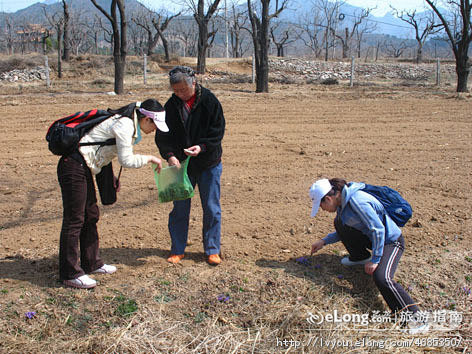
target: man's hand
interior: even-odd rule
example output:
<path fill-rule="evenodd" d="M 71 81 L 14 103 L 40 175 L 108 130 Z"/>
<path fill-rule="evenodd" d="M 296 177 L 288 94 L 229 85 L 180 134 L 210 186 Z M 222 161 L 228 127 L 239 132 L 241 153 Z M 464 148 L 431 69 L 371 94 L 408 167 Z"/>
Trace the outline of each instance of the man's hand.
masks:
<path fill-rule="evenodd" d="M 173 156 L 168 159 L 168 165 L 171 166 L 177 166 L 175 167 L 180 168 L 180 163 L 178 159 L 174 156 Z"/>
<path fill-rule="evenodd" d="M 369 262 L 365 264 L 364 268 L 365 272 L 369 275 L 372 275 L 374 273 L 378 266 L 378 264 L 375 264 L 371 262 Z"/>
<path fill-rule="evenodd" d="M 201 147 L 199 145 L 195 145 L 183 150 L 184 152 L 187 156 L 197 156 L 201 151 Z"/>
<path fill-rule="evenodd" d="M 325 241 L 321 239 L 312 244 L 311 255 L 312 255 L 321 249 L 322 249 L 325 244 Z"/>

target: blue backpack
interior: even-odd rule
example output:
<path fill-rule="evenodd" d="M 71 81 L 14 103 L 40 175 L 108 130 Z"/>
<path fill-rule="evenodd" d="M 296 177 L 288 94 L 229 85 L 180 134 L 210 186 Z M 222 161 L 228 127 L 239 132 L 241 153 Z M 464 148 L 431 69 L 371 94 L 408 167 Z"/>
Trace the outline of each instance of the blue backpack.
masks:
<path fill-rule="evenodd" d="M 362 190 L 367 193 L 375 197 L 384 207 L 387 213 L 390 217 L 399 227 L 403 227 L 408 221 L 412 215 L 412 209 L 410 204 L 401 196 L 399 192 L 387 186 L 378 186 L 367 184 L 365 186 Z"/>

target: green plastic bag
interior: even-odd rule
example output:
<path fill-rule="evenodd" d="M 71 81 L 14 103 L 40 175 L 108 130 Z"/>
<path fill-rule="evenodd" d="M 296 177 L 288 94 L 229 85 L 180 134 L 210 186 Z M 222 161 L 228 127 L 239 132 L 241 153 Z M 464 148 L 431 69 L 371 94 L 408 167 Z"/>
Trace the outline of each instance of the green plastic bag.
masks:
<path fill-rule="evenodd" d="M 164 203 L 172 201 L 183 200 L 190 198 L 194 196 L 194 190 L 187 174 L 187 169 L 190 156 L 185 161 L 181 163 L 181 167 L 172 166 L 166 167 L 161 169 L 160 174 L 155 171 L 156 165 L 152 164 L 154 172 L 154 176 L 158 191 L 158 199 L 160 203 Z"/>

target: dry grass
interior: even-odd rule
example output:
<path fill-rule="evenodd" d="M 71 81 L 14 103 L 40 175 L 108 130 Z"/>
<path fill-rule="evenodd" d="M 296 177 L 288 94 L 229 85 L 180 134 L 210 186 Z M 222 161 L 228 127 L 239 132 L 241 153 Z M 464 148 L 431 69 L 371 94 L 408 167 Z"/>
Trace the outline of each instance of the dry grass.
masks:
<path fill-rule="evenodd" d="M 103 276 L 97 276 L 100 286 L 91 291 L 67 289 L 52 280 L 57 278 L 57 241 L 60 201 L 40 198 L 53 192 L 30 186 L 27 202 L 12 198 L 12 193 L 20 192 L 26 174 L 31 174 L 29 166 L 37 167 L 37 179 L 53 175 L 56 161 L 37 148 L 45 143 L 30 131 L 46 128 L 51 117 L 32 117 L 23 129 L 11 133 L 11 124 L 2 125 L 7 131 L 5 149 L 16 149 L 17 144 L 24 144 L 29 157 L 23 166 L 17 159 L 9 159 L 1 171 L 10 174 L 0 177 L 0 197 L 4 203 L 18 203 L 18 209 L 0 229 L 3 235 L 36 245 L 38 236 L 19 232 L 15 225 L 18 215 L 20 224 L 32 218 L 44 233 L 38 248 L 17 245 L 13 248 L 2 250 L 0 274 L 8 275 L 0 279 L 0 353 L 259 353 L 290 352 L 294 353 L 371 352 L 420 353 L 426 350 L 438 352 L 469 352 L 472 345 L 471 308 L 472 261 L 470 249 L 470 228 L 450 225 L 450 219 L 443 221 L 462 238 L 457 240 L 451 233 L 445 240 L 439 225 L 443 220 L 431 220 L 428 208 L 452 209 L 436 202 L 416 209 L 417 226 L 408 225 L 406 229 L 411 247 L 401 263 L 397 276 L 415 299 L 421 299 L 421 308 L 431 310 L 454 310 L 463 313 L 462 325 L 447 332 L 436 331 L 414 337 L 400 330 L 396 323 L 374 324 L 355 328 L 351 324 L 331 323 L 313 324 L 308 322 L 309 314 L 328 314 L 335 310 L 340 314 L 363 315 L 388 310 L 372 282 L 360 269 L 343 269 L 338 265 L 342 249 L 338 244 L 303 265 L 278 249 L 289 243 L 293 253 L 307 254 L 307 246 L 314 237 L 314 224 L 305 225 L 299 220 L 276 220 L 261 216 L 261 225 L 244 225 L 248 216 L 225 215 L 238 231 L 226 237 L 224 264 L 212 269 L 196 255 L 183 266 L 168 266 L 165 261 L 165 253 L 153 242 L 138 247 L 135 243 L 143 230 L 152 229 L 156 223 L 136 231 L 126 224 L 122 242 L 102 247 L 107 258 L 120 263 L 120 271 L 110 280 Z M 227 180 L 234 193 L 225 195 L 230 210 L 242 197 L 249 201 L 255 194 L 254 188 L 267 186 L 258 163 L 247 164 L 246 144 L 259 143 L 259 153 L 264 160 L 273 155 L 274 140 L 280 142 L 286 170 L 295 169 L 298 177 L 307 151 L 314 156 L 315 171 L 319 163 L 340 167 L 329 159 L 331 154 L 345 155 L 344 146 L 335 145 L 336 141 L 349 138 L 350 132 L 339 132 L 329 118 L 342 115 L 342 102 L 359 100 L 372 102 L 380 96 L 397 103 L 412 95 L 419 103 L 437 106 L 444 103 L 469 107 L 470 95 L 455 97 L 451 92 L 429 89 L 429 98 L 422 101 L 424 89 L 377 87 L 364 86 L 348 92 L 345 88 L 309 85 L 272 84 L 273 95 L 262 95 L 268 106 L 275 105 L 275 94 L 293 102 L 301 96 L 308 102 L 328 100 L 333 103 L 326 117 L 318 111 L 316 124 L 328 126 L 334 137 L 327 148 L 317 132 L 290 139 L 278 133 L 285 127 L 296 129 L 285 120 L 279 128 L 275 123 L 295 110 L 294 118 L 306 124 L 313 118 L 296 107 L 283 107 L 288 111 L 267 113 L 266 123 L 248 109 L 255 102 L 252 84 L 235 86 L 219 77 L 220 72 L 235 70 L 234 80 L 246 82 L 248 61 L 209 60 L 215 72 L 204 79 L 233 110 L 228 119 L 227 149 L 227 166 L 236 170 Z M 10 94 L 4 108 L 14 117 L 18 116 L 25 99 L 36 101 L 60 96 L 65 92 L 77 92 L 57 101 L 54 114 L 88 104 L 107 106 L 110 102 L 101 96 L 93 100 L 93 92 L 113 91 L 113 78 L 110 58 L 79 57 L 65 67 L 65 79 L 53 78 L 53 86 L 46 91 L 43 83 L 19 84 L 2 84 L 2 94 Z M 428 132 L 418 135 L 418 143 L 441 152 L 438 145 L 448 141 L 451 148 L 438 157 L 455 168 L 451 161 L 471 161 L 461 158 L 471 132 L 464 128 L 461 133 L 445 127 L 470 127 L 462 116 L 442 126 L 423 126 L 426 119 L 400 109 L 390 114 L 400 117 L 393 130 L 404 124 L 411 131 L 422 129 Z M 110 105 L 115 107 L 151 92 L 166 96 L 167 76 L 153 60 L 148 84 L 143 84 L 137 58 L 130 62 L 126 88 L 138 93 L 116 98 Z M 161 206 L 141 196 L 143 200 L 122 201 L 116 209 L 104 209 L 100 225 L 105 236 L 111 218 L 122 226 L 135 216 L 132 209 L 140 209 L 145 217 L 166 219 Z M 434 187 L 415 184 L 407 191 L 425 195 L 440 187 L 443 193 L 436 198 L 457 207 L 453 212 L 460 222 L 471 223 L 467 195 L 453 192 L 462 189 L 451 179 L 443 189 L 438 180 L 431 178 Z M 450 337 L 461 341 L 457 349 L 419 343 L 403 348 L 413 340 L 426 340 L 434 337 Z M 269 196 L 288 208 L 291 190 L 286 196 L 272 195 L 273 190 L 263 189 L 264 206 L 275 207 Z M 447 245 L 436 248 L 419 239 L 429 232 Z M 354 129 L 363 124 L 362 111 L 343 124 Z M 270 179 L 275 184 L 297 183 L 281 175 Z M 132 190 L 145 195 L 150 188 L 143 182 Z M 385 339 L 396 340 L 397 347 L 382 348 Z M 297 189 L 295 199 L 300 208 L 307 208 Z M 234 251 L 229 240 L 238 240 L 242 249 Z M 388 127 L 388 117 L 381 116 L 376 123 Z M 370 169 L 359 160 L 360 175 Z M 193 66 L 194 61 L 182 57 L 178 62 Z M 316 145 L 303 145 L 303 138 L 317 141 Z M 271 221 L 276 225 L 266 233 L 264 227 Z M 33 200 L 37 195 L 41 204 L 34 209 Z M 266 252 L 267 243 L 272 243 L 271 248 L 275 253 Z M 237 132 L 237 124 L 250 127 Z M 356 341 L 364 341 L 366 345 L 356 347 Z M 465 141 L 463 148 L 452 143 Z M 8 179 L 10 189 L 1 186 Z M 449 97 L 433 102 L 433 97 Z M 412 144 L 419 162 L 421 156 Z M 57 195 L 56 181 L 52 181 L 53 188 Z M 25 315 L 30 312 L 36 313 L 30 319 Z M 432 215 L 444 215 L 436 209 Z M 444 136 L 436 135 L 435 130 L 440 130 Z M 243 179 L 246 172 L 252 179 Z M 293 233 L 284 229 L 297 228 Z"/>

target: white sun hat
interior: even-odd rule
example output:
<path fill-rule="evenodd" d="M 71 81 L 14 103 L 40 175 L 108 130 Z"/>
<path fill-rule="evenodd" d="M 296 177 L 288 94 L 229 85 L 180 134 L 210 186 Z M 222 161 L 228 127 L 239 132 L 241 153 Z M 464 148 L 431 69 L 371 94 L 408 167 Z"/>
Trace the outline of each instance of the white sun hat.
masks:
<path fill-rule="evenodd" d="M 169 129 L 165 121 L 165 117 L 166 115 L 164 110 L 162 111 L 155 112 L 151 111 L 149 111 L 143 108 L 139 108 L 139 111 L 146 116 L 152 119 L 158 129 L 163 132 L 167 132 L 170 130 Z"/>
<path fill-rule="evenodd" d="M 313 183 L 309 191 L 310 198 L 312 199 L 312 206 L 311 217 L 314 217 L 317 213 L 319 209 L 321 201 L 321 200 L 332 188 L 332 187 L 328 179 L 321 179 Z"/>

